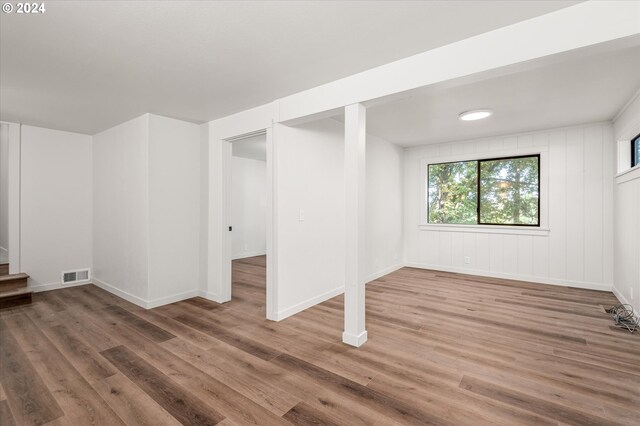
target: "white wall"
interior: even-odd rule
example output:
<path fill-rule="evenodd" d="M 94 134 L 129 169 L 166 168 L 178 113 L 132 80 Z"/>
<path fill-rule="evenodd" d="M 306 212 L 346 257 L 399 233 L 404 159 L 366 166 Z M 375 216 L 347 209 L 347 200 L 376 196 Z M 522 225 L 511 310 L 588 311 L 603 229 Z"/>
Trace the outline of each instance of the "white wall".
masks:
<path fill-rule="evenodd" d="M 149 168 L 148 162 L 149 150 L 149 116 L 147 114 L 100 133 L 93 137 L 93 154 L 94 208 L 93 231 L 94 277 L 98 284 L 103 283 L 107 285 L 109 290 L 123 297 L 128 296 L 139 303 L 144 303 L 148 298 L 147 284 L 148 280 L 149 204 L 148 184 Z"/>
<path fill-rule="evenodd" d="M 200 128 L 196 124 L 149 114 L 148 168 L 149 220 L 148 274 L 149 280 L 148 300 L 151 305 L 169 303 L 177 299 L 195 296 L 199 285 L 199 261 L 200 177 Z"/>
<path fill-rule="evenodd" d="M 278 172 L 277 178 L 278 238 L 278 318 L 283 318 L 343 292 L 345 275 L 344 252 L 345 248 L 344 149 L 344 124 L 332 119 L 324 119 L 296 127 L 274 126 Z M 368 279 L 374 279 L 403 266 L 403 149 L 368 133 L 366 158 L 367 190 L 367 242 L 366 253 Z M 300 221 L 300 210 L 304 210 L 304 221 Z"/>
<path fill-rule="evenodd" d="M 8 204 L 9 200 L 8 193 L 8 171 L 9 163 L 8 159 L 9 151 L 9 125 L 2 123 L 0 126 L 0 250 L 4 251 L 8 251 Z"/>
<path fill-rule="evenodd" d="M 617 150 L 617 173 L 623 173 L 631 168 L 631 160 L 630 139 L 640 134 L 640 91 L 638 91 L 630 100 L 620 112 L 616 115 L 613 126 L 614 126 L 615 143 Z"/>
<path fill-rule="evenodd" d="M 252 159 L 232 156 L 231 173 L 231 222 L 233 227 L 232 236 L 232 258 L 237 259 L 266 254 L 266 162 Z"/>
<path fill-rule="evenodd" d="M 206 294 L 208 289 L 208 266 L 209 259 L 208 255 L 209 251 L 208 243 L 209 225 L 209 125 L 206 123 L 200 126 L 200 211 L 199 222 L 200 226 L 199 233 L 199 284 L 198 288 L 201 294 Z"/>
<path fill-rule="evenodd" d="M 195 296 L 199 285 L 200 239 L 200 126 L 150 114 L 144 115 L 93 136 L 94 150 L 94 282 L 112 292 L 144 307 L 151 307 Z"/>
<path fill-rule="evenodd" d="M 21 148 L 21 270 L 31 276 L 29 284 L 35 290 L 49 289 L 60 284 L 61 271 L 92 267 L 92 145 L 90 136 L 22 125 Z"/>
<path fill-rule="evenodd" d="M 620 173 L 616 178 L 614 185 L 615 201 L 615 210 L 614 222 L 615 226 L 614 249 L 615 266 L 614 271 L 614 292 L 621 302 L 631 304 L 637 312 L 640 312 L 640 166 L 630 170 L 630 161 L 626 164 L 619 164 Z M 627 159 L 630 149 L 628 140 L 640 133 L 640 97 L 637 93 L 635 98 L 619 116 L 614 123 L 614 145 L 625 154 Z"/>
<path fill-rule="evenodd" d="M 366 258 L 368 282 L 403 266 L 404 260 L 403 210 L 404 175 L 403 173 L 404 153 L 403 149 L 371 134 L 367 134 L 366 149 L 366 204 L 367 208 L 366 231 Z"/>
<path fill-rule="evenodd" d="M 538 282 L 610 290 L 613 280 L 613 198 L 612 189 L 614 162 L 612 126 L 608 124 L 594 124 L 570 128 L 476 140 L 417 147 L 405 150 L 405 200 L 406 261 L 411 266 L 517 279 Z M 526 230 L 503 233 L 485 228 L 463 228 L 442 230 L 434 227 L 420 227 L 421 205 L 424 201 L 424 183 L 421 176 L 422 161 L 438 162 L 442 158 L 476 159 L 517 151 L 542 152 L 542 211 L 550 232 L 530 236 Z M 462 263 L 465 256 L 470 256 L 470 264 Z M 549 187 L 545 196 L 545 181 Z"/>
<path fill-rule="evenodd" d="M 289 127 L 279 124 L 274 126 L 274 141 L 276 145 L 277 179 L 277 195 L 278 281 L 276 311 L 280 319 L 334 296 L 344 291 L 345 268 L 344 261 L 345 252 L 344 169 L 344 125 L 331 119 L 325 119 L 297 127 Z M 300 210 L 304 210 L 304 221 L 300 221 Z"/>

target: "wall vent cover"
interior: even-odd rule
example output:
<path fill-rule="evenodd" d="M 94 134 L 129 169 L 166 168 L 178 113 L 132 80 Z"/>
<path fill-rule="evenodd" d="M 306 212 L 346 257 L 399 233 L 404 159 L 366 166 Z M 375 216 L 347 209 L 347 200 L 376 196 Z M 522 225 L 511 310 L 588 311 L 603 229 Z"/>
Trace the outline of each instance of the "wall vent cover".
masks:
<path fill-rule="evenodd" d="M 85 282 L 90 280 L 90 269 L 80 269 L 82 270 L 66 271 L 62 271 L 62 284 L 68 284 L 81 282 Z"/>

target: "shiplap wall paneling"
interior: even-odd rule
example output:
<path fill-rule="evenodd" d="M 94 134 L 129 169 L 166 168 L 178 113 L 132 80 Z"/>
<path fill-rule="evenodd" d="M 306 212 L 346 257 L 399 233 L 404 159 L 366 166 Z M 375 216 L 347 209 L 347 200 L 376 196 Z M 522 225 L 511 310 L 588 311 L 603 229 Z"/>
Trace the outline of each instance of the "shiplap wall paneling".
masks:
<path fill-rule="evenodd" d="M 608 149 L 603 149 L 603 180 L 603 225 L 603 282 L 614 283 L 614 211 L 615 207 L 614 194 L 614 183 L 617 164 L 614 150 L 615 149 L 613 127 L 603 127 L 603 147 L 611 147 Z"/>
<path fill-rule="evenodd" d="M 583 224 L 585 237 L 584 244 L 584 280 L 591 282 L 603 282 L 603 228 L 591 231 L 591 224 L 603 222 L 604 199 L 603 188 L 604 167 L 603 160 L 603 127 L 591 127 L 584 130 L 584 168 L 585 172 L 584 193 L 584 220 Z"/>
<path fill-rule="evenodd" d="M 566 132 L 552 132 L 549 137 L 549 161 L 550 165 L 549 170 L 549 176 L 552 190 L 549 193 L 549 225 L 551 230 L 548 241 L 549 247 L 549 275 L 558 279 L 566 279 L 566 273 L 567 269 L 565 261 L 567 234 L 567 175 L 565 171 L 566 158 L 567 154 L 566 141 Z"/>
<path fill-rule="evenodd" d="M 567 240 L 566 255 L 567 279 L 573 281 L 582 281 L 584 274 L 584 181 L 584 128 L 568 129 L 566 140 L 566 159 L 565 163 L 567 191 L 566 196 L 566 217 Z"/>
<path fill-rule="evenodd" d="M 484 271 L 490 271 L 491 265 L 491 261 L 489 249 L 490 243 L 490 236 L 487 234 L 477 234 L 475 239 L 476 245 L 476 269 Z"/>
<path fill-rule="evenodd" d="M 406 187 L 406 253 L 408 265 L 501 276 L 537 281 L 604 289 L 611 287 L 613 266 L 612 185 L 614 160 L 611 125 L 598 123 L 576 127 L 470 141 L 447 143 L 407 149 L 405 153 Z M 424 185 L 422 168 L 425 162 L 436 162 L 458 156 L 466 158 L 484 158 L 520 150 L 544 152 L 540 188 L 547 191 L 540 210 L 547 215 L 549 234 L 536 235 L 493 233 L 474 229 L 455 231 L 421 227 L 421 206 L 424 201 Z M 469 256 L 469 263 L 465 263 L 464 258 Z"/>

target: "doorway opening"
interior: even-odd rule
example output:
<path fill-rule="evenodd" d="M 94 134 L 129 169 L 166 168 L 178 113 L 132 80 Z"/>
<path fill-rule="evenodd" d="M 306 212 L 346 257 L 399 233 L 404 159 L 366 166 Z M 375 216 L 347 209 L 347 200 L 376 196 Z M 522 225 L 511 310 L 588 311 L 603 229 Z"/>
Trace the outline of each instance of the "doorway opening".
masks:
<path fill-rule="evenodd" d="M 267 226 L 267 137 L 266 132 L 234 140 L 231 143 L 232 154 L 230 168 L 230 214 L 231 258 L 232 265 L 231 278 L 232 283 L 231 302 L 234 306 L 242 307 L 242 311 L 254 314 L 258 317 L 265 318 L 266 312 Z"/>

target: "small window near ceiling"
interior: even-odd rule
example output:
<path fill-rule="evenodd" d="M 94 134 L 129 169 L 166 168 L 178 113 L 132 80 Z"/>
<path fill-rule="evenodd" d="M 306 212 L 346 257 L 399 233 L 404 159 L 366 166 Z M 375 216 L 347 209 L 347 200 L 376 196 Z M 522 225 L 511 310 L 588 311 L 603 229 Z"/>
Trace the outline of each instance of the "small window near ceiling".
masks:
<path fill-rule="evenodd" d="M 441 224 L 540 226 L 540 155 L 528 155 L 524 156 L 433 164 L 428 165 L 427 190 L 427 205 L 428 223 Z"/>
<path fill-rule="evenodd" d="M 634 167 L 640 165 L 640 134 L 633 139 L 632 138 L 631 145 L 631 167 Z"/>

